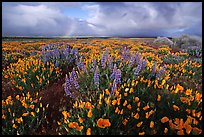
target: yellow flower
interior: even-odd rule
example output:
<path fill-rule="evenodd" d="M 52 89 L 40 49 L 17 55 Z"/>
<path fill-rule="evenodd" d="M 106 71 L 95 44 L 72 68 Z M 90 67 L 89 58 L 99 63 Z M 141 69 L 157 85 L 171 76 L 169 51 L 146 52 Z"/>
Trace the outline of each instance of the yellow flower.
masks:
<path fill-rule="evenodd" d="M 154 122 L 152 120 L 150 123 L 150 128 L 153 128 L 154 126 Z"/>
<path fill-rule="evenodd" d="M 110 93 L 108 89 L 105 89 L 106 94 L 109 95 Z"/>
<path fill-rule="evenodd" d="M 14 125 L 12 127 L 16 129 L 17 128 L 16 124 L 12 124 Z"/>
<path fill-rule="evenodd" d="M 87 116 L 90 118 L 91 118 L 93 114 L 92 115 L 92 111 L 91 108 L 88 112 Z"/>
<path fill-rule="evenodd" d="M 111 126 L 111 122 L 110 124 L 109 119 L 104 119 L 100 118 L 99 120 L 98 118 L 97 125 L 98 127 L 103 128 L 110 127 Z"/>
<path fill-rule="evenodd" d="M 177 84 L 176 88 L 178 88 L 178 90 L 183 91 L 184 89 L 181 85 Z"/>
<path fill-rule="evenodd" d="M 16 99 L 19 100 L 19 95 L 16 95 Z"/>
<path fill-rule="evenodd" d="M 163 79 L 162 81 L 162 85 L 161 83 L 162 87 L 166 82 L 167 81 Z"/>
<path fill-rule="evenodd" d="M 6 116 L 4 115 L 2 115 L 2 119 L 6 119 Z"/>
<path fill-rule="evenodd" d="M 125 92 L 128 92 L 129 90 L 129 88 L 127 88 L 126 87 Z"/>
<path fill-rule="evenodd" d="M 91 128 L 88 128 L 86 132 L 86 135 L 91 135 Z"/>
<path fill-rule="evenodd" d="M 20 118 L 16 118 L 17 123 L 19 123 L 23 122 L 23 120 L 21 116 Z"/>
<path fill-rule="evenodd" d="M 34 116 L 35 116 L 35 112 L 31 112 L 31 115 Z"/>
<path fill-rule="evenodd" d="M 26 78 L 24 78 L 23 77 L 22 82 L 26 83 Z"/>
<path fill-rule="evenodd" d="M 23 113 L 22 116 L 28 116 L 29 114 L 29 112 L 25 113 Z"/>
<path fill-rule="evenodd" d="M 22 86 L 20 86 L 19 89 L 21 92 L 23 90 Z"/>
<path fill-rule="evenodd" d="M 165 123 L 169 121 L 168 117 L 163 117 L 161 120 L 162 123 Z"/>
<path fill-rule="evenodd" d="M 133 93 L 134 91 L 133 87 L 132 89 L 131 87 L 129 93 Z"/>
<path fill-rule="evenodd" d="M 30 108 L 33 109 L 34 109 L 34 105 L 30 105 Z"/>
<path fill-rule="evenodd" d="M 158 94 L 157 101 L 160 101 L 161 100 L 161 96 L 159 95 Z"/>

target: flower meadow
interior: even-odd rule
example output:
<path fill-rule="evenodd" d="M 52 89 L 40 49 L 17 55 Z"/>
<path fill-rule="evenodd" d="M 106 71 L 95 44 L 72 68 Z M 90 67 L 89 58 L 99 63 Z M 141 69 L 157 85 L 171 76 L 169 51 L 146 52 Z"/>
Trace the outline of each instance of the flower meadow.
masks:
<path fill-rule="evenodd" d="M 156 46 L 137 39 L 78 39 L 62 40 L 35 41 L 31 42 L 23 41 L 2 42 L 2 134 L 7 135 L 40 135 L 44 134 L 67 135 L 202 135 L 202 129 L 202 50 L 195 49 L 179 50 L 164 44 Z M 55 86 L 62 90 L 51 90 Z M 70 100 L 62 103 L 64 98 Z M 56 101 L 59 97 L 60 101 Z M 51 114 L 55 115 L 51 118 Z"/>

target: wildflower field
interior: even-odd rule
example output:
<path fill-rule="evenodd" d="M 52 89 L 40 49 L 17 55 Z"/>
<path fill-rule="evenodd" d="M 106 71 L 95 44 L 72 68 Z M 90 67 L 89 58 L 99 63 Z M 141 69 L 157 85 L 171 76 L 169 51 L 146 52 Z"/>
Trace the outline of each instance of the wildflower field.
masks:
<path fill-rule="evenodd" d="M 163 44 L 152 44 L 140 39 L 127 39 L 64 39 L 9 41 L 2 41 L 2 134 L 7 135 L 110 135 L 198 135 L 202 134 L 202 49 L 182 49 L 178 47 L 173 47 Z"/>

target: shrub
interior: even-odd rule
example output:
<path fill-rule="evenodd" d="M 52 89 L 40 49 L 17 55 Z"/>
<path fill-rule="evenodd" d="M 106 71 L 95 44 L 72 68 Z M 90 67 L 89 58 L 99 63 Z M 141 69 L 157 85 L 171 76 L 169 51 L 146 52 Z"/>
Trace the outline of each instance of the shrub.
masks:
<path fill-rule="evenodd" d="M 156 44 L 160 44 L 167 45 L 171 47 L 173 44 L 173 42 L 169 39 L 166 37 L 156 37 L 158 38 L 154 40 L 153 43 Z"/>
<path fill-rule="evenodd" d="M 182 48 L 183 49 L 187 49 L 189 47 L 195 47 L 193 46 L 198 47 L 202 47 L 202 39 L 198 37 L 186 35 L 183 35 L 177 38 L 173 38 L 173 42 L 174 42 L 173 46 L 176 47 Z"/>

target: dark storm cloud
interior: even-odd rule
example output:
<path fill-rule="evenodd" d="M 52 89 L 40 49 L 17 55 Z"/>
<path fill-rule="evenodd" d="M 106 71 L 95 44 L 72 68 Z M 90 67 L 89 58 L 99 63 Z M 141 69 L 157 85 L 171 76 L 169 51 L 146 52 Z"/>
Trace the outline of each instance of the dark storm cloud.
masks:
<path fill-rule="evenodd" d="M 16 2 L 12 3 L 2 3 L 2 27 L 3 31 L 2 35 L 29 35 L 62 36 L 66 35 L 71 36 L 137 36 L 172 36 L 184 34 L 202 35 L 202 2 L 197 2 L 192 3 L 186 2 L 99 2 L 90 4 L 73 2 L 71 3 L 59 3 L 55 2 L 51 3 L 45 2 L 28 3 L 24 2 L 21 3 Z M 77 7 L 82 9 L 88 11 L 89 15 L 87 19 L 82 20 L 75 18 L 71 18 L 64 14 L 63 10 L 70 7 Z"/>

